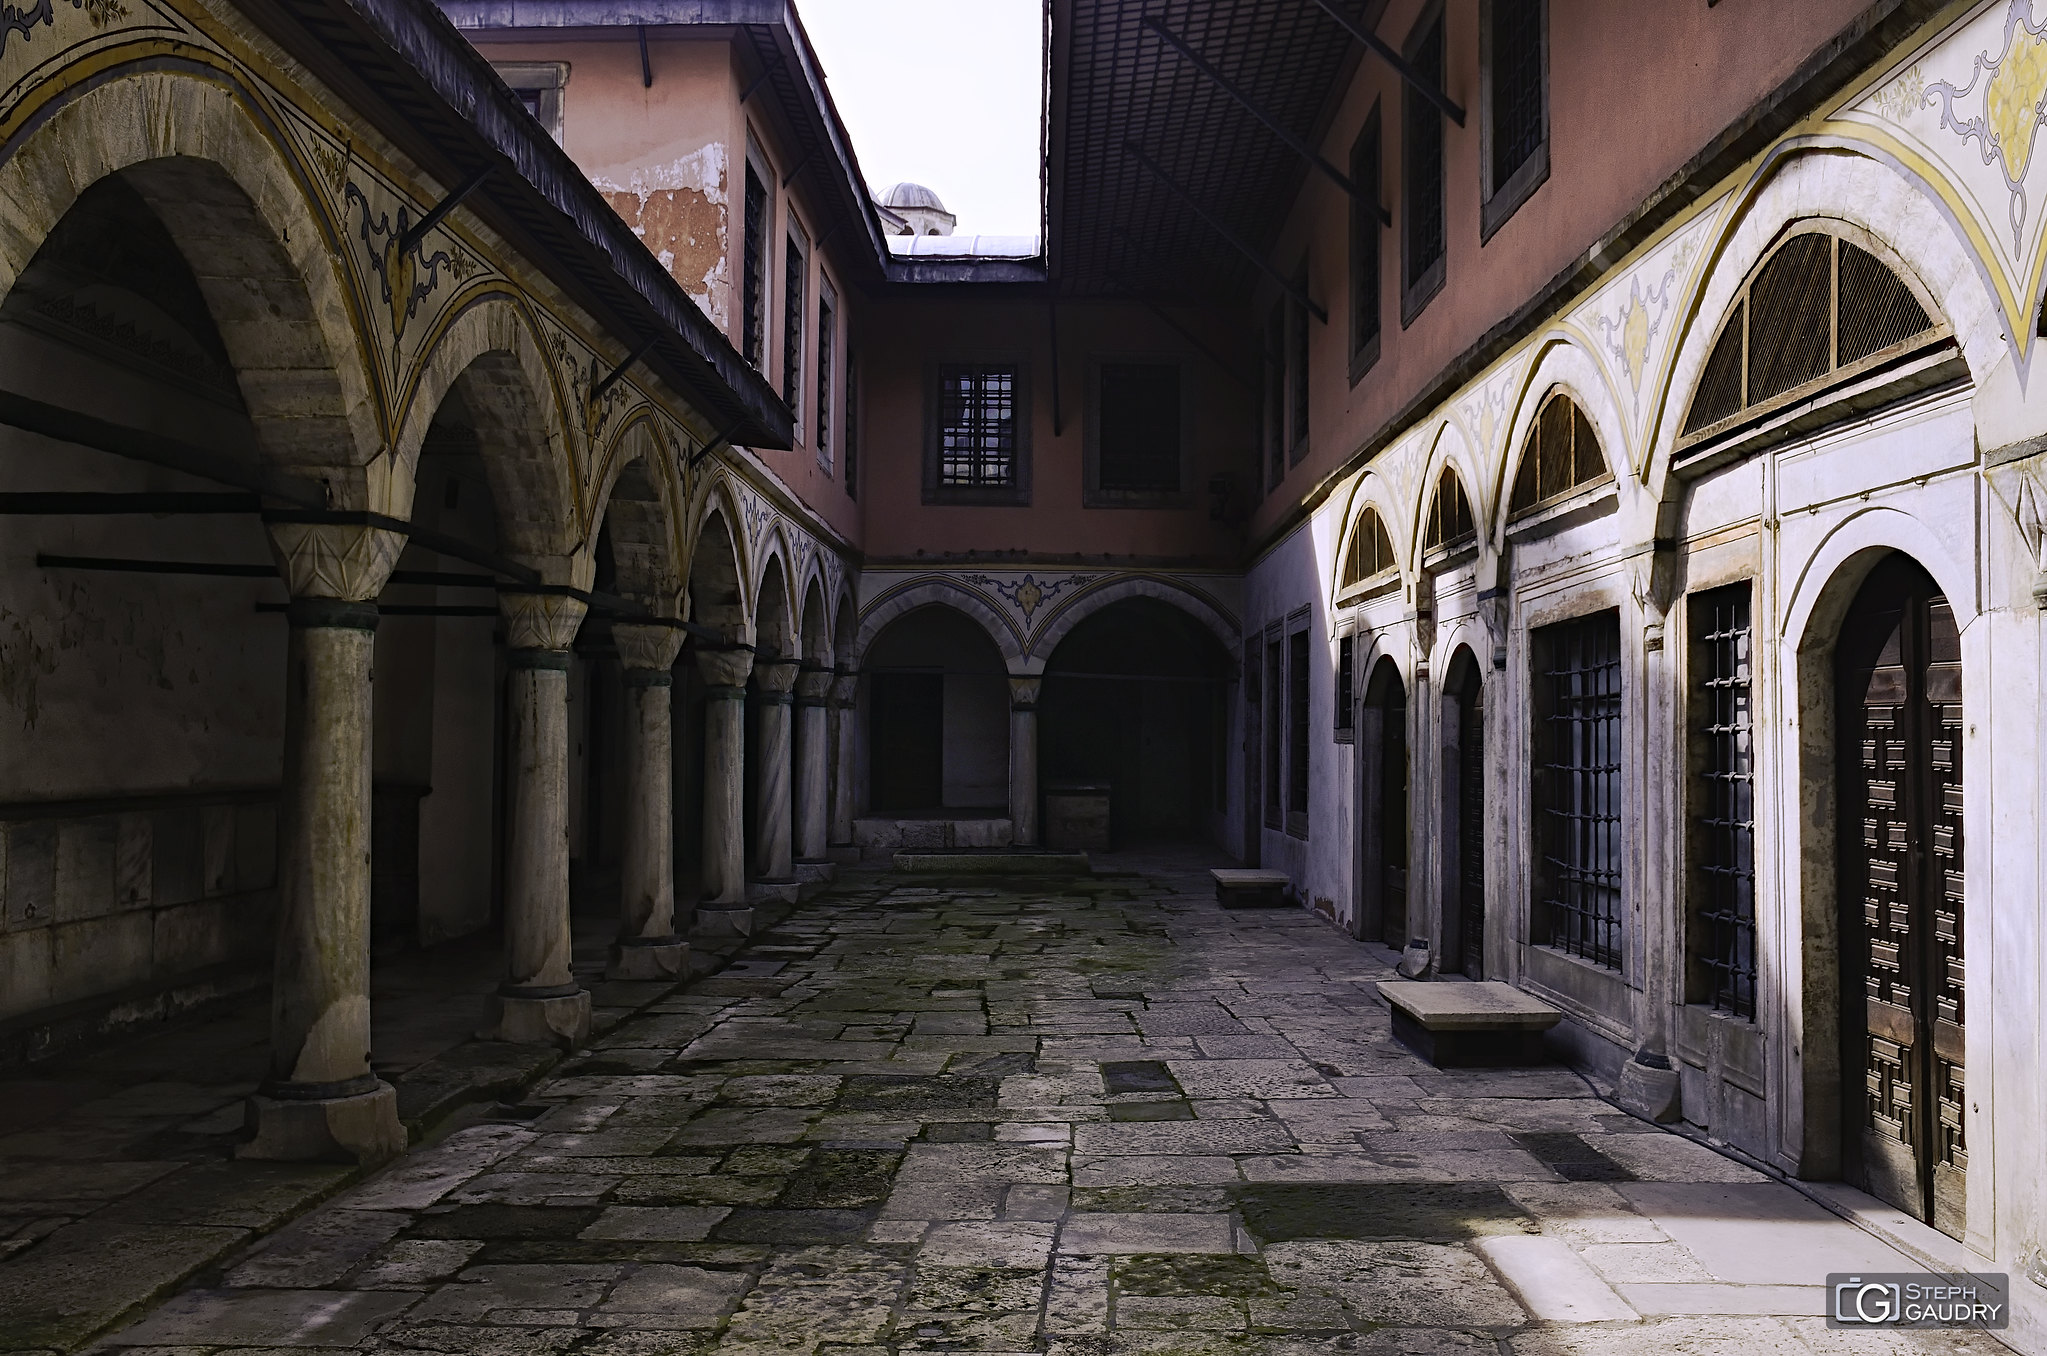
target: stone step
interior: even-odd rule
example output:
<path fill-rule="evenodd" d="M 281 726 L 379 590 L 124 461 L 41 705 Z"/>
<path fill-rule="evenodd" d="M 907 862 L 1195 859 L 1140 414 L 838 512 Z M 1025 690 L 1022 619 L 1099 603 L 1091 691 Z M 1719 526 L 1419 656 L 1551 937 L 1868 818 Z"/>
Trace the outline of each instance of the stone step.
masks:
<path fill-rule="evenodd" d="M 897 870 L 926 873 L 973 874 L 1091 874 L 1092 868 L 1087 853 L 996 849 L 983 851 L 904 850 L 894 854 L 893 864 Z"/>

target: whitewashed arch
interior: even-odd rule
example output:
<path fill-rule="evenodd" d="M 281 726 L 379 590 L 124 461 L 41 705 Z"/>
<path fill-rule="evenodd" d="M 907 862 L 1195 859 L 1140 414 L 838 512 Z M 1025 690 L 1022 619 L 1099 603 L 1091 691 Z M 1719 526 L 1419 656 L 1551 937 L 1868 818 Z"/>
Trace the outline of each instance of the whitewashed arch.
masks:
<path fill-rule="evenodd" d="M 1668 494 L 1670 460 L 1699 377 L 1735 295 L 1773 244 L 1801 222 L 1834 220 L 1853 225 L 1884 245 L 1924 288 L 1955 335 L 1973 381 L 1980 383 L 2014 350 L 1999 306 L 1983 275 L 1983 265 L 1956 222 L 1921 181 L 1848 145 L 1807 140 L 1781 145 L 1734 197 L 1728 223 L 1708 253 L 1706 278 L 1687 305 L 1672 364 L 1659 400 L 1652 401 L 1652 434 L 1643 475 L 1658 500 Z"/>
<path fill-rule="evenodd" d="M 1516 394 L 1513 413 L 1497 466 L 1487 475 L 1486 492 L 1491 497 L 1491 518 L 1482 520 L 1493 542 L 1502 540 L 1511 506 L 1511 488 L 1541 407 L 1553 392 L 1562 391 L 1576 403 L 1596 433 L 1604 460 L 1626 507 L 1630 486 L 1636 483 L 1630 469 L 1627 431 L 1604 367 L 1595 355 L 1569 334 L 1554 330 L 1539 342 L 1539 350 Z"/>
<path fill-rule="evenodd" d="M 1436 496 L 1441 473 L 1447 468 L 1457 475 L 1481 538 L 1485 536 L 1483 525 L 1490 522 L 1479 454 L 1467 429 L 1458 419 L 1446 419 L 1441 425 L 1422 464 L 1422 472 L 1413 500 L 1409 536 L 1403 554 L 1403 572 L 1410 578 L 1419 577 L 1428 518 Z"/>
<path fill-rule="evenodd" d="M 1333 617 L 1336 610 L 1336 600 L 1343 590 L 1342 578 L 1352 538 L 1367 508 L 1378 513 L 1392 544 L 1397 574 L 1404 585 L 1412 582 L 1411 558 L 1404 547 L 1412 535 L 1399 495 L 1389 476 L 1375 464 L 1365 468 L 1356 478 L 1345 506 L 1336 537 L 1327 582 L 1328 613 Z"/>
<path fill-rule="evenodd" d="M 1795 569 L 1780 635 L 1803 646 L 1810 635 L 1822 597 L 1833 596 L 1851 575 L 1858 588 L 1861 573 L 1851 568 L 1860 558 L 1872 565 L 1883 554 L 1896 550 L 1912 557 L 1935 579 L 1953 608 L 1958 628 L 1966 629 L 1980 611 L 1974 570 L 1954 556 L 1949 540 L 1913 513 L 1887 504 L 1859 509 L 1834 526 Z"/>
<path fill-rule="evenodd" d="M 1239 624 L 1212 601 L 1170 577 L 1126 574 L 1089 588 L 1065 600 L 1041 623 L 1031 638 L 1030 653 L 1034 670 L 1041 670 L 1059 644 L 1077 625 L 1108 606 L 1133 598 L 1150 598 L 1174 607 L 1194 618 L 1213 634 L 1234 663 L 1241 655 L 1242 636 Z"/>
<path fill-rule="evenodd" d="M 1035 670 L 1029 665 L 1020 639 L 1004 617 L 970 588 L 943 576 L 923 576 L 908 584 L 896 587 L 870 604 L 860 616 L 849 653 L 841 655 L 841 662 L 858 668 L 876 636 L 894 620 L 923 606 L 938 605 L 951 608 L 977 621 L 999 649 L 1011 674 Z"/>

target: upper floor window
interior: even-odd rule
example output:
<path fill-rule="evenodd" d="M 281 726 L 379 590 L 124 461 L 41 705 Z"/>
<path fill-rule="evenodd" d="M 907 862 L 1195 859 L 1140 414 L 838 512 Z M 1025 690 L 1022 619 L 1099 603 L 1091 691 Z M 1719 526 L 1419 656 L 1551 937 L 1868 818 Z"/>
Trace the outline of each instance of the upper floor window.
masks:
<path fill-rule="evenodd" d="M 1339 636 L 1335 679 L 1333 732 L 1336 742 L 1345 743 L 1354 742 L 1355 726 L 1355 661 L 1358 651 L 1358 638 L 1353 632 Z"/>
<path fill-rule="evenodd" d="M 1295 274 L 1295 296 L 1287 301 L 1286 369 L 1289 446 L 1289 464 L 1297 465 L 1306 455 L 1308 447 L 1310 404 L 1309 385 L 1309 364 L 1310 318 L 1306 305 L 1298 298 L 1307 297 L 1308 273 L 1307 264 L 1304 259 Z"/>
<path fill-rule="evenodd" d="M 844 410 L 843 458 L 845 483 L 848 497 L 858 499 L 859 444 L 859 369 L 857 351 L 849 344 L 846 362 Z"/>
<path fill-rule="evenodd" d="M 1547 179 L 1549 170 L 1547 99 L 1548 0 L 1482 0 L 1480 35 L 1482 192 L 1480 234 L 1482 244 Z"/>
<path fill-rule="evenodd" d="M 786 245 L 784 291 L 782 394 L 801 424 L 805 346 L 805 323 L 807 312 L 807 237 L 792 219 Z"/>
<path fill-rule="evenodd" d="M 832 465 L 834 412 L 834 365 L 836 356 L 837 292 L 821 273 L 819 294 L 815 450 L 819 463 L 828 471 Z"/>
<path fill-rule="evenodd" d="M 1446 251 L 1443 113 L 1410 82 L 1403 87 L 1403 232 L 1402 323 L 1408 325 L 1444 284 Z M 1425 10 L 1409 39 L 1404 56 L 1422 76 L 1442 88 L 1444 68 L 1444 12 L 1439 0 Z"/>
<path fill-rule="evenodd" d="M 511 89 L 529 114 L 534 117 L 558 144 L 562 142 L 564 133 L 563 93 L 571 69 L 567 62 L 508 62 L 494 64 L 495 71 Z"/>
<path fill-rule="evenodd" d="M 1833 234 L 1811 231 L 1791 236 L 1776 247 L 1740 291 L 1701 374 L 1681 436 L 1690 443 L 1711 438 L 1743 418 L 1778 409 L 1823 386 L 1875 368 L 1946 334 L 1906 281 L 1867 250 Z"/>
<path fill-rule="evenodd" d="M 1178 496 L 1183 488 L 1183 386 L 1180 365 L 1172 362 L 1104 362 L 1092 365 L 1086 451 L 1088 464 L 1084 499 L 1089 506 L 1158 506 Z"/>
<path fill-rule="evenodd" d="M 1351 150 L 1350 177 L 1358 192 L 1350 201 L 1350 379 L 1354 384 L 1378 358 L 1381 344 L 1380 219 L 1381 188 L 1381 121 L 1379 105 L 1375 102 Z"/>
<path fill-rule="evenodd" d="M 747 360 L 759 369 L 765 362 L 766 314 L 768 284 L 767 239 L 768 193 L 762 178 L 750 158 L 745 169 L 742 280 L 742 349 Z"/>
<path fill-rule="evenodd" d="M 927 502 L 1009 504 L 1028 503 L 1028 411 L 1026 370 L 1021 363 L 942 363 L 934 369 L 925 481 Z"/>
<path fill-rule="evenodd" d="M 1261 405 L 1265 462 L 1260 478 L 1267 489 L 1277 488 L 1284 476 L 1288 443 L 1286 435 L 1286 304 L 1284 300 L 1275 303 L 1268 315 L 1263 337 Z"/>
<path fill-rule="evenodd" d="M 1518 467 L 1509 506 L 1510 516 L 1521 514 L 1559 499 L 1574 490 L 1606 478 L 1609 472 L 1591 424 L 1577 404 L 1561 392 L 1553 392 L 1540 408 Z"/>
<path fill-rule="evenodd" d="M 1342 588 L 1348 589 L 1392 571 L 1397 563 L 1390 537 L 1376 509 L 1367 508 L 1360 516 L 1352 532 L 1344 558 Z"/>
<path fill-rule="evenodd" d="M 1468 500 L 1456 473 L 1446 466 L 1441 473 L 1431 505 L 1424 538 L 1424 548 L 1430 550 L 1461 544 L 1476 537 L 1475 524 Z"/>

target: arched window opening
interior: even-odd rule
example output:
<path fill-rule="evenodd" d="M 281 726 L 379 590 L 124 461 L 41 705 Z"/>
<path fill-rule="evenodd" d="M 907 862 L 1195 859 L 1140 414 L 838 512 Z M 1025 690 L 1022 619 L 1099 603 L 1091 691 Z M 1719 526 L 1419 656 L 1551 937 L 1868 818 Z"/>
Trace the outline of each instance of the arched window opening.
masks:
<path fill-rule="evenodd" d="M 1425 549 L 1434 549 L 1463 543 L 1475 536 L 1475 524 L 1468 500 L 1454 471 L 1447 467 L 1441 473 L 1431 506 L 1424 541 Z"/>
<path fill-rule="evenodd" d="M 1369 508 L 1362 514 L 1353 530 L 1345 559 L 1342 580 L 1343 588 L 1348 589 L 1393 569 L 1396 563 L 1390 538 L 1377 511 Z"/>
<path fill-rule="evenodd" d="M 1833 234 L 1810 231 L 1787 238 L 1769 255 L 1738 295 L 1700 377 L 1681 436 L 1689 441 L 1703 441 L 1739 418 L 1777 408 L 1820 387 L 1882 365 L 1946 334 L 1905 281 L 1870 252 Z"/>
<path fill-rule="evenodd" d="M 1510 516 L 1536 509 L 1584 486 L 1607 478 L 1608 470 L 1592 426 L 1580 408 L 1563 392 L 1554 392 L 1542 404 L 1519 465 L 1510 502 Z"/>

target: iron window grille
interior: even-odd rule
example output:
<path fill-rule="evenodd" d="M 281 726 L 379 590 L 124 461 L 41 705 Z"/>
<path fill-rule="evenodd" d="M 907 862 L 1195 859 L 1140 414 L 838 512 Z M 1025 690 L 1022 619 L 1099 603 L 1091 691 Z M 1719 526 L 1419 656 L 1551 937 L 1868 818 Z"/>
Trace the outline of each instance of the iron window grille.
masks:
<path fill-rule="evenodd" d="M 1468 500 L 1455 471 L 1446 466 L 1439 477 L 1436 492 L 1432 500 L 1424 541 L 1425 550 L 1431 550 L 1459 545 L 1476 538 L 1475 524 Z"/>
<path fill-rule="evenodd" d="M 1028 366 L 1020 361 L 993 359 L 933 364 L 928 370 L 927 443 L 924 470 L 925 502 L 966 505 L 1027 505 L 1030 501 L 1030 409 Z"/>
<path fill-rule="evenodd" d="M 832 464 L 834 397 L 833 384 L 835 353 L 836 313 L 836 296 L 830 285 L 821 278 L 818 320 L 816 395 L 816 423 L 815 450 L 819 463 L 828 471 Z"/>
<path fill-rule="evenodd" d="M 763 365 L 765 352 L 767 277 L 766 242 L 765 238 L 768 203 L 765 186 L 750 162 L 745 170 L 744 224 L 742 294 L 742 337 L 745 356 L 757 369 Z"/>
<path fill-rule="evenodd" d="M 1375 509 L 1366 508 L 1353 529 L 1344 559 L 1342 588 L 1348 590 L 1393 570 L 1396 564 L 1393 548 L 1382 519 Z"/>
<path fill-rule="evenodd" d="M 1290 299 L 1286 304 L 1287 328 L 1285 360 L 1287 373 L 1289 465 L 1298 465 L 1307 454 L 1310 412 L 1309 368 L 1310 316 L 1302 301 Z M 1294 282 L 1297 295 L 1306 297 L 1308 284 L 1307 264 L 1305 259 L 1296 272 Z"/>
<path fill-rule="evenodd" d="M 1487 0 L 1482 7 L 1480 32 L 1482 173 L 1481 243 L 1485 242 L 1548 177 L 1547 108 L 1548 0 Z"/>
<path fill-rule="evenodd" d="M 1536 936 L 1550 946 L 1610 968 L 1620 968 L 1622 917 L 1620 785 L 1621 699 L 1618 611 L 1608 611 L 1541 629 L 1536 633 L 1538 754 L 1534 782 L 1538 857 L 1535 875 Z"/>
<path fill-rule="evenodd" d="M 1829 232 L 1808 231 L 1788 237 L 1764 260 L 1738 294 L 1700 376 L 1683 429 L 1681 448 L 1707 441 L 1736 424 L 1790 405 L 1823 386 L 1839 383 L 1914 352 L 1948 335 L 1910 285 L 1868 250 Z"/>
<path fill-rule="evenodd" d="M 849 346 L 847 356 L 844 408 L 843 469 L 848 497 L 858 499 L 859 420 L 859 375 L 857 351 Z"/>
<path fill-rule="evenodd" d="M 1756 1013 L 1755 832 L 1751 694 L 1752 666 L 1751 587 L 1744 582 L 1692 596 L 1688 609 L 1692 646 L 1694 728 L 1697 807 L 1693 816 L 1696 877 L 1692 937 L 1694 997 L 1718 1010 L 1753 1019 Z"/>
<path fill-rule="evenodd" d="M 803 386 L 802 382 L 805 335 L 807 267 L 805 247 L 793 229 L 786 243 L 785 264 L 783 338 L 783 398 L 797 414 L 797 423 L 801 424 Z"/>
<path fill-rule="evenodd" d="M 1182 490 L 1182 384 L 1180 366 L 1169 362 L 1102 362 L 1094 368 L 1094 405 L 1089 433 L 1092 465 L 1088 501 L 1093 506 L 1156 505 L 1163 496 L 1177 495 Z"/>
<path fill-rule="evenodd" d="M 1375 102 L 1350 152 L 1350 176 L 1357 191 L 1350 201 L 1350 380 L 1354 385 L 1379 357 L 1381 342 L 1380 220 L 1382 153 L 1382 127 L 1379 103 Z"/>
<path fill-rule="evenodd" d="M 1403 327 L 1411 323 L 1444 283 L 1446 239 L 1444 191 L 1444 151 L 1443 114 L 1411 83 L 1404 86 L 1402 114 L 1403 130 Z M 1439 4 L 1426 13 L 1408 44 L 1407 61 L 1440 89 L 1443 83 L 1444 55 L 1444 14 Z"/>
<path fill-rule="evenodd" d="M 1356 646 L 1356 634 L 1345 634 L 1338 639 L 1338 644 L 1334 701 L 1334 731 L 1337 742 L 1353 742 L 1355 730 L 1354 708 L 1355 696 L 1355 682 L 1354 669 Z"/>
<path fill-rule="evenodd" d="M 1309 727 L 1310 709 L 1309 663 L 1309 636 L 1307 630 L 1296 630 L 1289 635 L 1287 650 L 1287 677 L 1288 767 L 1287 790 L 1288 832 L 1305 835 L 1311 788 Z"/>

